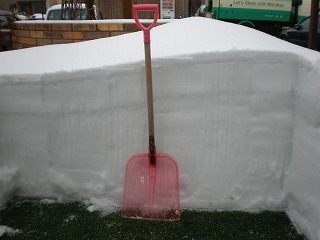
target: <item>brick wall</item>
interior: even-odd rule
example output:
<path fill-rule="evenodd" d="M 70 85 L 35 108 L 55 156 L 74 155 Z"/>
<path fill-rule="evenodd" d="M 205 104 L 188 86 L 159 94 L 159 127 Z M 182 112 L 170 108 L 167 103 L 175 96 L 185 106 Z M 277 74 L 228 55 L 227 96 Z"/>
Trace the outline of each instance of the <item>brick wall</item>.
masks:
<path fill-rule="evenodd" d="M 101 38 L 110 37 L 141 30 L 136 25 L 134 20 L 119 21 L 105 20 L 99 21 L 31 21 L 15 22 L 12 26 L 13 31 L 12 36 L 12 43 L 13 49 L 19 49 L 31 47 L 55 44 L 70 43 Z M 158 25 L 165 23 L 169 21 L 160 21 Z"/>

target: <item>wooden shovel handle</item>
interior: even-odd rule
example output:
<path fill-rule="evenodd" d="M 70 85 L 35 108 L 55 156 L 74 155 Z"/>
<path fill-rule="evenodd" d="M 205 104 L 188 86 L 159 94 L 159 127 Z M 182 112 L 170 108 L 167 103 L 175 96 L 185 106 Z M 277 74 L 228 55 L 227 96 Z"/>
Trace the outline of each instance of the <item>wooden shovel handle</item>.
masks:
<path fill-rule="evenodd" d="M 155 145 L 154 126 L 154 121 L 153 98 L 152 74 L 151 60 L 150 39 L 150 31 L 155 25 L 157 21 L 158 17 L 158 4 L 141 4 L 139 5 L 133 5 L 134 18 L 137 24 L 142 31 L 143 29 L 144 35 L 145 59 L 146 84 L 147 92 L 148 117 L 149 137 L 149 145 L 150 163 L 154 166 L 156 159 L 156 149 Z M 143 26 L 139 21 L 137 13 L 139 11 L 154 11 L 154 19 L 152 24 L 147 27 Z"/>
<path fill-rule="evenodd" d="M 150 47 L 150 43 L 144 43 L 145 49 L 145 62 L 146 80 L 147 96 L 148 116 L 149 139 L 149 146 L 150 160 L 151 164 L 154 164 L 155 160 L 156 147 L 155 146 L 155 138 L 154 123 L 154 119 L 153 98 L 153 90 L 152 77 L 151 56 Z"/>

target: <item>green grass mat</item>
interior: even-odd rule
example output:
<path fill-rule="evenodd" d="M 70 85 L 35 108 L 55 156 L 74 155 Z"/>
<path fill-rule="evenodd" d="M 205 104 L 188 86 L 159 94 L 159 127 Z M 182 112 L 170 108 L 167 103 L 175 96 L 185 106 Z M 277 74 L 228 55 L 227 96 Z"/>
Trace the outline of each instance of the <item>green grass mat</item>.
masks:
<path fill-rule="evenodd" d="M 16 240 L 20 239 L 33 240 L 39 239 L 58 240 L 68 239 L 72 240 L 85 239 L 91 240 L 98 239 L 149 239 L 163 239 L 167 240 L 172 239 L 188 239 L 233 240 L 248 240 L 252 239 L 257 240 L 300 240 L 305 239 L 304 236 L 298 233 L 284 212 L 279 212 L 265 211 L 260 213 L 230 212 L 182 211 L 180 222 L 161 222 L 121 219 L 119 211 L 108 215 L 103 215 L 98 212 L 89 212 L 86 205 L 77 202 L 67 203 L 45 203 L 38 200 L 27 200 L 15 199 L 6 204 L 0 212 L 0 225 L 21 230 L 13 235 L 5 234 L 1 237 L 1 240 L 12 239 Z"/>

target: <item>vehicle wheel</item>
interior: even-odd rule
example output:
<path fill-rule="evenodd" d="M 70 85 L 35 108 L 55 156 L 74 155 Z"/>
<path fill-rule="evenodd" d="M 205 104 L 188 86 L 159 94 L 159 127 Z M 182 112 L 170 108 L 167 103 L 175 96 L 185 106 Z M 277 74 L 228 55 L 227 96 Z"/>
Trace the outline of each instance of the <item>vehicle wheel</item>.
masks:
<path fill-rule="evenodd" d="M 256 28 L 255 24 L 250 21 L 242 21 L 238 23 L 240 25 L 255 29 Z"/>
<path fill-rule="evenodd" d="M 280 35 L 279 37 L 281 40 L 288 41 L 288 40 L 287 36 L 283 35 Z"/>

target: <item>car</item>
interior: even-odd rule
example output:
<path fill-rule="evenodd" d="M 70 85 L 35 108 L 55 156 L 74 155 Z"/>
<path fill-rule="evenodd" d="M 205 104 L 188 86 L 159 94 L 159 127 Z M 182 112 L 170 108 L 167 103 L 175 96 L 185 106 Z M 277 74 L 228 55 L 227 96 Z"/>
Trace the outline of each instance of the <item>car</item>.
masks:
<path fill-rule="evenodd" d="M 27 16 L 23 15 L 16 15 L 16 18 L 20 21 L 24 21 L 29 20 Z"/>
<path fill-rule="evenodd" d="M 41 13 L 36 13 L 32 15 L 33 20 L 42 20 L 46 19 L 46 15 Z"/>
<path fill-rule="evenodd" d="M 49 8 L 48 9 L 46 13 L 46 20 L 73 20 L 71 19 L 80 20 L 85 20 L 87 17 L 87 9 L 85 8 L 85 4 L 81 4 L 81 5 L 77 12 L 77 16 L 72 16 L 73 13 L 74 15 L 74 7 L 72 6 L 64 9 L 63 14 L 62 13 L 61 8 L 61 4 L 57 4 L 59 5 L 54 5 Z"/>
<path fill-rule="evenodd" d="M 282 31 L 279 36 L 282 39 L 295 44 L 300 45 L 298 46 L 308 47 L 308 43 L 310 24 L 310 17 L 308 17 L 303 20 L 297 24 L 292 27 L 294 28 L 289 28 Z M 317 32 L 318 40 L 318 50 L 320 50 L 320 17 L 319 15 L 318 22 L 318 28 Z"/>
<path fill-rule="evenodd" d="M 0 51 L 6 51 L 11 49 L 12 48 L 12 44 L 11 39 L 12 33 L 10 29 L 9 28 L 9 23 L 12 19 L 13 17 L 11 12 L 9 11 L 0 10 Z"/>
<path fill-rule="evenodd" d="M 89 18 L 88 9 L 87 9 L 85 4 L 81 4 L 76 12 L 73 5 L 70 5 L 68 3 L 62 12 L 61 8 L 61 4 L 57 4 L 59 5 L 54 5 L 49 8 L 48 9 L 45 15 L 45 20 L 88 20 Z M 99 15 L 96 7 L 94 4 L 93 8 L 94 8 L 95 19 L 103 19 L 102 15 L 99 11 Z M 76 16 L 73 15 L 76 14 Z"/>

